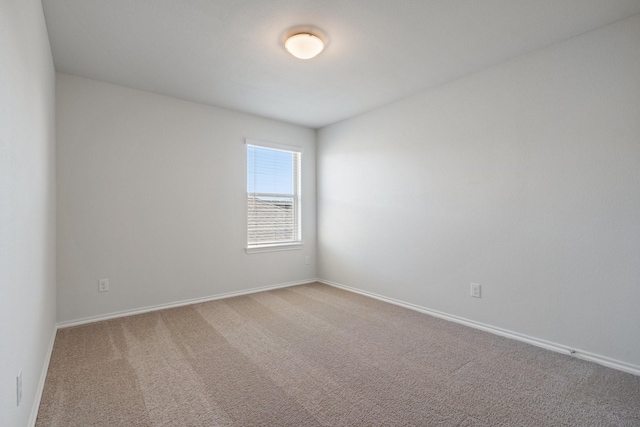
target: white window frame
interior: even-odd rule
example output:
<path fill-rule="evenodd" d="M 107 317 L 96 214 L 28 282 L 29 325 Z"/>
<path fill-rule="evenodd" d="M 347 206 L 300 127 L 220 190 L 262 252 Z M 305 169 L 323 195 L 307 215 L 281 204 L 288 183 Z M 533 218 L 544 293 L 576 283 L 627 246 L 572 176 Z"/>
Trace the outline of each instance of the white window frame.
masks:
<path fill-rule="evenodd" d="M 247 138 L 245 141 L 245 179 L 248 180 L 248 169 L 247 165 L 248 155 L 248 147 L 251 146 L 289 152 L 298 153 L 299 157 L 297 176 L 297 182 L 293 182 L 294 192 L 293 196 L 294 200 L 295 218 L 297 222 L 297 238 L 291 241 L 270 243 L 252 244 L 249 243 L 248 220 L 248 209 L 247 207 L 246 238 L 246 253 L 253 253 L 302 249 L 303 244 L 302 237 L 302 172 L 302 165 L 303 151 L 301 147 L 289 146 L 261 140 Z M 248 187 L 248 182 L 245 182 L 245 193 Z"/>

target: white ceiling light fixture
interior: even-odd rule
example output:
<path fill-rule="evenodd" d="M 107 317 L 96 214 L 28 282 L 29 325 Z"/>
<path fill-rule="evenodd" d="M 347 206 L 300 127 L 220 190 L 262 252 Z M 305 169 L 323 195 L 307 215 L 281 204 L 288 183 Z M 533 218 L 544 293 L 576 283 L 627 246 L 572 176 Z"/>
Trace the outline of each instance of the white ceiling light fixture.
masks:
<path fill-rule="evenodd" d="M 287 38 L 285 45 L 285 49 L 294 56 L 300 59 L 310 59 L 318 55 L 324 48 L 324 42 L 317 36 L 310 33 L 297 33 Z"/>

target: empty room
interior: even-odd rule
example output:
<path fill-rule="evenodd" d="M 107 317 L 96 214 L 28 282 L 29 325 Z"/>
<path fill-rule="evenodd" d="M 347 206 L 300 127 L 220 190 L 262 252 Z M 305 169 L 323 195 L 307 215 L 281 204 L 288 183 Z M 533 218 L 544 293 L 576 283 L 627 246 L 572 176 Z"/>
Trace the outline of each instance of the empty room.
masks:
<path fill-rule="evenodd" d="M 0 0 L 0 425 L 9 427 L 132 426 L 640 426 L 640 0 L 91 0 Z"/>

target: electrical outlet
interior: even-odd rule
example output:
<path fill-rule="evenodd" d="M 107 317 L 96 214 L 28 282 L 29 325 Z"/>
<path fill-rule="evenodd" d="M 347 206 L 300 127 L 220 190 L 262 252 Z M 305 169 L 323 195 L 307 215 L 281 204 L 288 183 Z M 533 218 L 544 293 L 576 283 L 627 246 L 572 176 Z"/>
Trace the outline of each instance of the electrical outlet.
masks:
<path fill-rule="evenodd" d="M 100 279 L 99 282 L 99 292 L 105 292 L 109 291 L 109 279 L 105 279 Z"/>
<path fill-rule="evenodd" d="M 471 291 L 470 293 L 472 297 L 479 298 L 481 297 L 481 285 L 473 283 L 471 283 Z"/>
<path fill-rule="evenodd" d="M 305 264 L 308 265 L 310 264 L 310 258 L 311 257 L 307 256 L 305 258 Z"/>
<path fill-rule="evenodd" d="M 22 370 L 20 370 L 16 378 L 16 388 L 17 406 L 19 406 L 22 398 Z"/>

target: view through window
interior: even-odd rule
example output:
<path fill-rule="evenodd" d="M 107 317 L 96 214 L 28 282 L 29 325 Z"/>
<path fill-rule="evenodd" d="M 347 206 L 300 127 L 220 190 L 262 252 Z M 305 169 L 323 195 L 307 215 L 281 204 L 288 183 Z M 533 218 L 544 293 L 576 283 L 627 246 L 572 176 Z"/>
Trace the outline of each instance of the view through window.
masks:
<path fill-rule="evenodd" d="M 274 246 L 300 243 L 301 239 L 300 220 L 300 152 L 286 149 L 274 148 L 251 144 L 247 144 L 247 190 L 248 212 L 248 247 Z"/>

